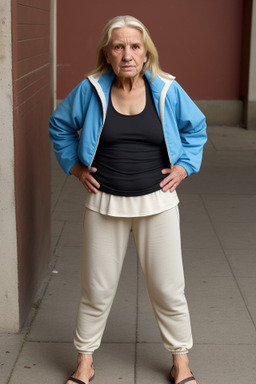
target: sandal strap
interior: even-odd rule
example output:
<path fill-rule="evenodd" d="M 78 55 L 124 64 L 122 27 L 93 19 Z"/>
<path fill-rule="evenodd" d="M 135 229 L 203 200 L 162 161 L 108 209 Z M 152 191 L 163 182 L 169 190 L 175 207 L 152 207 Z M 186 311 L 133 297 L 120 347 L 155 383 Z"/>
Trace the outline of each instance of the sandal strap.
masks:
<path fill-rule="evenodd" d="M 190 381 L 192 381 L 196 379 L 194 378 L 196 377 L 193 376 L 189 377 L 179 382 L 178 384 L 184 384 Z"/>
<path fill-rule="evenodd" d="M 72 376 L 70 377 L 69 377 L 67 381 L 71 381 L 78 384 L 86 384 L 84 381 L 77 379 Z M 95 372 L 89 380 L 90 383 L 94 378 L 95 376 Z M 75 372 L 72 373 L 72 374 L 73 375 Z"/>
<path fill-rule="evenodd" d="M 195 377 L 194 377 L 192 372 L 191 371 L 192 376 L 185 379 L 179 382 L 178 384 L 184 384 L 190 381 L 195 380 Z M 172 375 L 172 371 L 174 367 L 175 366 L 172 366 L 169 377 L 171 382 L 171 384 L 175 384 L 175 380 L 173 376 Z"/>
<path fill-rule="evenodd" d="M 75 378 L 71 376 L 72 377 L 69 377 L 67 381 L 71 381 L 78 384 L 87 384 L 85 382 Z"/>

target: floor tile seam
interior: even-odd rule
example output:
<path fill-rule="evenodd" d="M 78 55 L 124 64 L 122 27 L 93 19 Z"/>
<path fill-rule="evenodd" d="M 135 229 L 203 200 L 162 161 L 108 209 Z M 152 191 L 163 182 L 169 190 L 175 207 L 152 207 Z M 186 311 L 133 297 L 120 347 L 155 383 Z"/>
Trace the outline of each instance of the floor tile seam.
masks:
<path fill-rule="evenodd" d="M 210 195 L 221 196 L 221 195 L 226 196 L 238 196 L 236 195 L 245 196 L 255 196 L 256 194 L 254 192 L 250 193 L 242 194 L 236 193 L 226 192 L 220 191 L 222 192 L 216 192 Z M 200 194 L 187 192 L 185 194 L 184 192 L 179 194 L 181 196 L 198 195 L 204 196 L 205 195 L 209 195 L 209 193 L 204 193 Z"/>
<path fill-rule="evenodd" d="M 24 332 L 24 336 L 23 341 L 19 349 L 19 351 L 14 362 L 8 378 L 6 384 L 8 384 L 9 383 L 11 379 L 16 365 L 22 353 L 23 349 L 26 344 L 30 342 L 28 338 L 33 324 L 40 309 L 41 305 L 42 302 L 47 290 L 51 280 L 53 276 L 51 272 L 54 267 L 56 264 L 56 257 L 54 261 L 54 253 L 53 251 L 52 258 L 53 262 L 49 264 L 49 269 L 47 278 L 43 280 L 44 287 L 41 287 L 41 292 L 40 297 L 36 301 L 40 303 L 39 304 L 37 308 L 31 308 L 34 312 L 29 323 L 30 324 L 25 325 L 25 328 L 20 332 L 22 333 Z M 26 328 L 25 333 L 24 331 Z"/>
<path fill-rule="evenodd" d="M 31 339 L 27 339 L 26 343 L 29 344 L 73 344 L 73 341 L 68 341 L 62 340 L 64 341 L 56 340 L 48 340 L 36 339 L 38 340 L 34 339 L 33 340 Z"/>
<path fill-rule="evenodd" d="M 248 224 L 252 226 L 253 228 L 256 224 L 256 220 L 247 220 L 249 219 L 237 220 L 232 219 L 226 220 L 217 220 L 213 219 L 213 223 L 217 224 L 216 225 L 220 224 L 220 225 L 236 224 L 234 225 L 243 224 Z M 197 219 L 192 220 L 188 221 L 190 220 L 183 219 L 181 227 L 183 229 L 184 226 L 190 224 L 195 224 L 195 223 L 199 225 L 199 224 L 202 225 L 205 223 L 205 220 L 195 220 Z M 252 247 L 247 247 L 248 249 Z M 216 248 L 218 247 L 213 247 Z M 200 248 L 199 246 L 198 248 Z M 245 247 L 244 249 L 246 249 Z"/>
<path fill-rule="evenodd" d="M 55 247 L 57 248 L 55 249 L 65 249 L 78 248 L 82 248 L 82 244 L 81 246 L 77 245 L 59 245 Z"/>
<path fill-rule="evenodd" d="M 58 204 L 60 199 L 60 197 L 64 189 L 68 179 L 68 175 L 67 175 L 64 180 L 62 186 L 59 191 L 58 195 L 57 196 L 54 204 L 52 208 L 51 206 L 51 215 L 53 215 Z"/>
<path fill-rule="evenodd" d="M 216 249 L 214 250 L 218 251 L 222 250 L 222 247 L 221 246 L 217 247 L 210 248 L 209 246 L 205 246 L 204 248 L 204 246 L 200 247 L 196 246 L 195 247 L 191 246 L 188 248 L 187 249 L 194 250 L 206 250 L 204 251 L 211 249 Z M 182 238 L 181 243 L 183 244 L 183 240 L 182 227 L 182 223 L 181 225 L 181 232 Z M 182 249 L 186 249 L 186 248 L 182 245 Z M 236 249 L 238 249 L 237 247 Z"/>
<path fill-rule="evenodd" d="M 27 329 L 25 333 L 24 340 L 25 342 L 30 340 L 28 338 L 33 324 L 39 312 L 43 301 L 47 291 L 50 283 L 53 277 L 52 271 L 55 267 L 56 266 L 57 258 L 53 259 L 53 263 L 51 264 L 51 268 L 49 268 L 48 276 L 47 277 L 44 282 L 44 287 L 42 287 L 40 297 L 38 297 L 37 302 L 38 304 L 36 308 L 34 306 L 34 313 L 28 325 L 27 324 Z"/>
<path fill-rule="evenodd" d="M 42 282 L 43 286 L 39 288 L 40 294 L 37 299 L 38 305 L 39 306 L 32 308 L 34 312 L 29 322 L 25 327 L 23 330 L 26 329 L 24 333 L 24 339 L 15 363 L 17 362 L 24 346 L 27 342 L 31 342 L 29 340 L 29 335 L 34 322 L 40 310 L 42 302 L 45 296 L 48 289 L 50 283 L 53 277 L 52 271 L 55 267 L 57 263 L 58 257 L 55 253 L 57 248 L 58 247 L 55 247 L 52 253 L 52 257 L 51 259 L 46 277 Z M 61 232 L 62 234 L 63 229 L 65 225 L 64 224 Z M 13 368 L 13 370 L 15 366 L 14 364 Z"/>
<path fill-rule="evenodd" d="M 238 346 L 255 346 L 256 348 L 256 342 L 248 343 L 225 343 L 205 342 L 195 342 L 194 340 L 193 346 L 207 345 L 212 346 L 233 346 L 231 347 Z M 139 342 L 136 344 L 141 345 L 154 345 L 163 346 L 162 342 Z"/>
<path fill-rule="evenodd" d="M 29 339 L 25 342 L 28 344 L 73 344 L 73 341 L 71 340 L 61 340 L 63 341 L 57 340 L 41 340 L 43 339 L 38 340 L 32 339 L 34 340 Z M 109 345 L 113 344 L 118 345 L 136 345 L 136 344 L 136 342 L 132 341 L 131 342 L 127 341 L 104 341 L 100 344 L 103 345 Z M 141 344 L 141 342 L 138 342 L 137 344 Z M 162 344 L 160 343 L 155 343 L 158 344 Z M 142 343 L 144 343 L 143 341 Z M 152 344 L 151 342 L 150 344 Z"/>
<path fill-rule="evenodd" d="M 205 151 L 205 157 L 207 156 L 206 152 L 222 152 L 228 155 L 228 153 L 229 153 L 233 154 L 234 152 L 245 153 L 247 154 L 248 152 L 253 153 L 255 153 L 256 152 L 254 148 L 250 146 L 238 147 L 228 147 L 230 146 L 218 148 L 214 146 L 214 149 L 208 148 Z"/>
<path fill-rule="evenodd" d="M 188 250 L 186 251 L 193 250 L 203 250 L 201 249 L 206 250 L 204 249 L 213 250 L 220 251 L 221 249 L 220 247 L 214 246 L 213 247 L 207 246 L 202 247 L 198 246 L 195 246 L 197 247 L 183 245 L 182 248 L 184 250 Z"/>
<path fill-rule="evenodd" d="M 194 342 L 193 346 L 197 345 L 198 346 L 202 345 L 217 346 L 233 346 L 231 347 L 238 346 L 236 347 L 243 346 L 256 346 L 256 342 L 254 343 L 219 343 L 207 342 L 205 343 L 201 342 L 197 343 L 199 342 Z"/>
<path fill-rule="evenodd" d="M 227 220 L 219 219 L 212 219 L 212 223 L 216 224 L 214 225 L 223 224 L 247 224 L 256 225 L 256 221 L 255 219 L 251 220 L 247 219 L 240 220 L 232 218 Z"/>
<path fill-rule="evenodd" d="M 207 246 L 203 247 L 205 246 L 200 247 L 198 246 L 190 246 L 186 248 L 183 246 L 182 245 L 182 249 L 199 250 L 209 250 L 209 249 L 218 251 L 223 250 L 223 246 L 221 244 L 220 247 L 217 247 L 215 246 L 211 248 Z M 255 246 L 252 246 L 248 247 L 242 247 L 228 248 L 225 249 L 229 250 L 240 250 L 238 251 L 244 250 L 248 250 L 250 251 L 255 250 Z"/>
<path fill-rule="evenodd" d="M 222 278 L 226 279 L 230 278 L 233 279 L 233 278 L 232 274 L 228 275 L 227 274 L 219 275 L 201 275 L 193 274 L 193 278 L 187 271 L 186 273 L 186 269 L 185 272 L 186 280 L 190 281 L 189 280 L 189 279 L 193 280 L 194 278 L 205 279 L 211 279 Z"/>
<path fill-rule="evenodd" d="M 204 274 L 198 274 L 194 273 L 192 278 L 186 270 L 189 269 L 185 267 L 185 275 L 187 280 L 196 278 L 194 277 L 202 279 L 205 278 L 213 279 L 218 278 L 226 278 L 224 279 L 232 278 L 232 279 L 234 278 L 232 273 L 230 270 L 230 274 L 220 274 L 216 275 Z M 252 276 L 253 275 L 247 276 L 243 275 L 239 275 L 235 273 L 236 278 L 243 279 L 241 278 L 251 279 L 255 279 L 256 277 L 256 275 Z"/>
<path fill-rule="evenodd" d="M 231 163 L 233 155 L 233 153 L 231 158 L 231 156 L 226 158 L 224 164 L 222 163 L 222 159 L 219 164 L 215 162 L 211 159 L 207 160 L 206 158 L 205 163 L 202 164 L 200 170 L 205 170 L 208 168 L 216 169 L 220 169 L 224 171 L 231 169 L 235 170 L 239 169 L 240 172 L 243 169 L 249 170 L 250 169 L 254 170 L 255 168 L 255 163 L 249 163 L 249 161 L 244 162 L 246 163 L 241 164 Z M 252 155 L 256 155 L 255 154 L 252 150 L 250 153 Z M 235 155 L 238 151 L 234 151 Z M 249 151 L 245 151 L 246 155 Z M 227 162 L 227 161 L 227 160 L 231 162 Z M 208 163 L 206 162 L 209 161 Z"/>
<path fill-rule="evenodd" d="M 55 246 L 54 245 L 52 255 L 55 256 L 56 252 L 56 251 L 60 245 L 58 244 L 60 244 L 60 240 L 62 236 L 64 230 L 67 223 L 67 220 L 62 220 L 64 221 L 60 221 L 62 222 L 62 226 L 58 236 L 57 239 Z"/>
<path fill-rule="evenodd" d="M 232 195 L 233 197 L 237 196 L 235 197 L 241 198 L 246 197 L 244 198 L 249 197 L 253 196 L 256 197 L 256 193 L 252 194 L 246 193 L 240 194 L 242 193 L 232 193 L 234 194 L 227 193 L 223 193 L 225 192 L 221 193 L 222 194 L 226 197 L 228 195 Z M 211 197 L 215 197 L 216 195 L 216 193 L 202 193 L 197 195 L 205 196 L 207 198 Z"/>
<path fill-rule="evenodd" d="M 25 336 L 23 340 L 23 341 L 20 347 L 16 357 L 12 365 L 12 367 L 8 375 L 7 379 L 6 384 L 9 384 L 12 378 L 16 365 L 17 364 L 23 349 L 25 344 Z"/>
<path fill-rule="evenodd" d="M 154 345 L 163 346 L 163 342 L 147 341 L 128 342 L 124 341 L 104 341 L 106 342 L 102 342 L 102 345 L 135 345 Z M 194 346 L 206 345 L 223 346 L 221 345 L 232 346 L 256 346 L 256 342 L 246 343 L 228 343 L 204 342 L 194 342 Z M 65 344 L 72 345 L 74 341 L 57 341 L 49 340 L 45 341 L 39 340 L 27 340 L 26 343 L 29 344 L 42 344 L 40 345 L 49 344 L 58 344 L 60 345 Z"/>
<path fill-rule="evenodd" d="M 246 308 L 248 314 L 255 329 L 256 329 L 256 324 L 252 315 L 250 311 L 242 291 L 232 266 L 229 259 L 228 255 L 227 255 L 224 247 L 216 229 L 213 221 L 211 218 L 210 213 L 208 210 L 202 195 L 200 195 L 203 205 L 208 216 L 209 220 L 211 224 L 216 237 L 220 245 L 224 255 L 227 263 L 229 267 L 234 280 L 237 288 L 243 301 Z"/>
<path fill-rule="evenodd" d="M 254 279 L 255 280 L 256 279 L 256 275 L 254 276 L 246 276 L 238 275 L 236 274 L 237 279 L 248 279 L 246 280 L 250 279 L 253 280 Z"/>
<path fill-rule="evenodd" d="M 236 247 L 225 247 L 225 250 L 228 251 L 236 251 L 237 249 L 242 250 L 246 250 L 244 251 L 248 250 L 251 250 L 251 248 L 245 247 L 240 248 Z M 213 247 L 212 249 L 214 249 Z"/>
<path fill-rule="evenodd" d="M 207 140 L 208 144 L 211 144 L 212 146 L 211 150 L 215 150 L 213 151 L 217 152 L 217 148 L 214 143 L 214 142 L 211 137 L 211 132 L 208 133 L 207 131 Z M 205 153 L 207 150 L 208 149 L 205 149 Z"/>

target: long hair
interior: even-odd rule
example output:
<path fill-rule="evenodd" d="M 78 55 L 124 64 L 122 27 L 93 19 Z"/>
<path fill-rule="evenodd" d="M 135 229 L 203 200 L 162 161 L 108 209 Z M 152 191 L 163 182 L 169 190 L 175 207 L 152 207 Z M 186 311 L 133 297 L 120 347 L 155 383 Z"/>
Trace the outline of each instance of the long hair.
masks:
<path fill-rule="evenodd" d="M 143 67 L 142 72 L 142 76 L 148 69 L 152 75 L 152 80 L 155 78 L 156 74 L 169 79 L 169 75 L 161 70 L 159 64 L 158 52 L 150 36 L 148 29 L 139 20 L 132 16 L 127 15 L 125 16 L 118 16 L 108 21 L 103 30 L 97 46 L 96 55 L 96 68 L 89 74 L 94 74 L 99 72 L 103 74 L 111 68 L 111 65 L 107 63 L 105 53 L 111 40 L 112 35 L 112 31 L 117 28 L 130 27 L 135 28 L 141 32 L 146 51 L 147 60 Z"/>

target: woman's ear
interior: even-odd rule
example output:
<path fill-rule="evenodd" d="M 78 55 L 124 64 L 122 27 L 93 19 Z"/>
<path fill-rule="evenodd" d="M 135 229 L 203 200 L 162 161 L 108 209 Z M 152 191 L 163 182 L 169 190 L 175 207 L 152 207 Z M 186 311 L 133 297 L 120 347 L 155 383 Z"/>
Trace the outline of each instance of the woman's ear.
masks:
<path fill-rule="evenodd" d="M 145 56 L 143 63 L 144 61 L 144 65 L 147 61 L 147 56 Z"/>

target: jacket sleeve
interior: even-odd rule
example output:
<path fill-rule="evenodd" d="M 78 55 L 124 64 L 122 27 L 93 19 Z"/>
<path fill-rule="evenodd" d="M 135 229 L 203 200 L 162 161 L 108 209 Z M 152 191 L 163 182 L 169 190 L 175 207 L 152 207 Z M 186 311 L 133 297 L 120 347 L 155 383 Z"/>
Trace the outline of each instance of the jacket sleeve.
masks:
<path fill-rule="evenodd" d="M 76 88 L 75 87 L 61 103 L 50 117 L 50 123 L 49 128 L 50 138 L 54 145 L 54 151 L 60 165 L 67 174 L 70 174 L 70 170 L 79 160 L 77 152 L 79 141 L 79 130 L 82 128 L 85 117 L 88 101 L 88 89 L 89 87 L 88 80 L 83 80 Z"/>
<path fill-rule="evenodd" d="M 182 154 L 176 163 L 182 166 L 186 169 L 188 176 L 199 171 L 201 165 L 203 152 L 203 147 L 207 140 L 206 127 L 206 118 L 196 105 L 178 83 L 175 80 L 176 90 L 176 106 L 175 110 L 178 129 L 183 149 L 183 153 Z"/>

